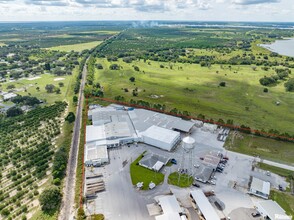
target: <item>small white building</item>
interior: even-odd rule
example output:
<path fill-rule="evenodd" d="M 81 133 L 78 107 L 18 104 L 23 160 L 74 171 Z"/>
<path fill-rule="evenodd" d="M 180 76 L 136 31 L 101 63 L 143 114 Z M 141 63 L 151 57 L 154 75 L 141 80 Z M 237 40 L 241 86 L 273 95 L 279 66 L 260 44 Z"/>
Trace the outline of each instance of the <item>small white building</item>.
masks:
<path fill-rule="evenodd" d="M 267 182 L 257 178 L 253 177 L 252 180 L 250 188 L 249 193 L 262 198 L 267 199 L 269 198 L 270 190 L 270 182 Z"/>
<path fill-rule="evenodd" d="M 162 210 L 163 214 L 155 217 L 156 220 L 181 220 L 181 215 L 183 211 L 174 195 L 166 195 L 168 196 L 163 196 L 158 198 L 158 203 L 160 206 Z"/>
<path fill-rule="evenodd" d="M 202 130 L 207 132 L 216 133 L 217 129 L 217 125 L 208 123 L 204 123 L 201 129 Z"/>
<path fill-rule="evenodd" d="M 17 94 L 11 93 L 3 93 L 3 100 L 6 101 L 7 101 L 17 96 Z"/>
<path fill-rule="evenodd" d="M 207 220 L 220 220 L 220 218 L 211 204 L 201 189 L 197 190 L 191 191 L 190 196 L 196 209 L 198 215 L 201 216 L 202 219 Z"/>
<path fill-rule="evenodd" d="M 274 220 L 282 220 L 280 219 L 287 220 L 291 220 L 292 218 L 292 217 L 287 215 L 284 209 L 280 207 L 281 206 L 274 201 L 270 200 L 264 200 L 266 201 L 261 201 L 256 204 L 257 210 L 265 219 Z"/>
<path fill-rule="evenodd" d="M 144 143 L 157 147 L 164 150 L 171 151 L 180 141 L 181 140 L 179 132 L 167 129 L 153 125 L 150 127 L 146 130 L 147 131 L 141 132 L 142 138 Z"/>
<path fill-rule="evenodd" d="M 86 165 L 89 166 L 99 166 L 101 165 L 109 162 L 107 147 L 106 145 L 97 145 L 94 143 L 90 144 L 87 144 L 85 147 L 85 158 L 84 160 Z"/>

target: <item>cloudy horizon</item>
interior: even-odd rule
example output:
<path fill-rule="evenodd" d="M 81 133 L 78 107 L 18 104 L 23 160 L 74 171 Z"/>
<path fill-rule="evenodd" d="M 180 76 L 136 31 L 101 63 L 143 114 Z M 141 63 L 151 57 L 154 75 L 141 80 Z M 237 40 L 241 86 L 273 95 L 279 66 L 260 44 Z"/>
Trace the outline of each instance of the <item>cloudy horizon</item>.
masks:
<path fill-rule="evenodd" d="M 105 20 L 169 20 L 202 21 L 243 21 L 294 22 L 294 5 L 292 0 L 0 0 L 0 21 L 60 21 Z"/>

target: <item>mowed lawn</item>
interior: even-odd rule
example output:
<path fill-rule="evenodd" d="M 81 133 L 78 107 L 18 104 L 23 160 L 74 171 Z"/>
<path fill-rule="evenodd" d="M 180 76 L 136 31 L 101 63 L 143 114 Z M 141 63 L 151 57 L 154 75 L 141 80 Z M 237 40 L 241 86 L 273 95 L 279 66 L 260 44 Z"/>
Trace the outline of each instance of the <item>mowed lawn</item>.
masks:
<path fill-rule="evenodd" d="M 164 180 L 164 175 L 161 173 L 150 170 L 139 165 L 138 162 L 142 159 L 143 155 L 142 153 L 130 166 L 130 173 L 133 186 L 134 185 L 135 185 L 139 182 L 143 182 L 144 184 L 142 188 L 143 190 L 147 190 L 151 181 L 157 185 L 163 182 Z"/>
<path fill-rule="evenodd" d="M 294 196 L 288 193 L 281 192 L 276 190 L 271 190 L 270 195 L 270 199 L 274 200 L 275 201 L 285 210 L 287 215 L 291 215 L 293 220 L 294 212 Z"/>
<path fill-rule="evenodd" d="M 190 112 L 195 116 L 201 113 L 205 115 L 208 119 L 212 118 L 216 120 L 220 118 L 224 120 L 233 119 L 235 124 L 239 125 L 243 124 L 258 129 L 276 129 L 282 132 L 294 133 L 293 123 L 294 119 L 294 93 L 285 92 L 283 82 L 274 87 L 269 87 L 269 93 L 262 92 L 264 87 L 259 84 L 259 79 L 265 75 L 272 75 L 274 71 L 263 71 L 259 66 L 255 72 L 250 66 L 232 66 L 231 70 L 228 66 L 214 65 L 210 68 L 194 64 L 164 63 L 152 61 L 133 61 L 130 65 L 120 60 L 112 63 L 117 63 L 124 68 L 120 70 L 109 70 L 110 63 L 105 59 L 97 59 L 97 63 L 101 63 L 105 69 L 96 71 L 95 79 L 104 87 L 105 93 L 105 97 L 112 98 L 118 95 L 124 96 L 126 100 L 135 99 L 135 100 L 142 99 L 154 103 L 158 103 L 165 104 L 168 109 L 176 108 L 182 111 L 186 110 Z M 139 92 L 138 97 L 133 97 L 131 91 L 137 87 Z M 219 87 L 219 83 L 223 81 L 226 82 L 226 87 Z M 134 71 L 133 65 L 139 66 L 140 72 Z M 129 78 L 133 76 L 137 80 L 131 84 Z M 275 105 L 278 100 L 281 104 L 279 106 Z M 129 92 L 124 92 L 124 88 L 128 88 Z M 154 98 L 154 95 L 161 96 L 160 98 Z M 164 68 L 160 68 L 160 64 L 164 65 Z"/>
<path fill-rule="evenodd" d="M 94 41 L 92 42 L 84 43 L 69 45 L 63 45 L 49 48 L 47 48 L 51 50 L 62 51 L 68 52 L 73 51 L 80 52 L 87 49 L 91 49 L 97 46 L 103 42 L 101 41 Z"/>
<path fill-rule="evenodd" d="M 250 135 L 246 134 L 241 134 L 241 136 L 236 136 L 233 138 L 232 132 L 227 139 L 225 143 L 225 147 L 226 149 L 241 153 L 246 154 L 253 156 L 260 156 L 261 159 L 266 159 L 279 162 L 286 163 L 291 164 L 289 165 L 294 165 L 294 143 L 289 142 L 279 141 L 273 139 Z M 260 168 L 265 168 L 264 166 Z"/>
<path fill-rule="evenodd" d="M 67 99 L 72 92 L 70 91 L 72 88 L 72 84 L 75 79 L 75 77 L 71 75 L 63 76 L 57 76 L 50 74 L 43 74 L 38 76 L 41 77 L 33 80 L 29 80 L 26 78 L 14 82 L 6 83 L 2 84 L 2 89 L 7 92 L 7 86 L 12 84 L 15 85 L 16 89 L 15 93 L 21 95 L 29 95 L 34 96 L 40 99 L 45 100 L 48 104 L 52 104 L 56 101 L 60 101 L 67 100 Z M 60 94 L 53 93 L 49 93 L 48 94 L 44 87 L 48 84 L 53 84 L 56 88 L 60 88 L 61 92 Z M 61 87 L 58 86 L 61 81 L 64 85 L 65 86 Z M 39 87 L 39 91 L 38 92 L 37 87 Z M 55 80 L 57 79 L 63 79 L 61 80 Z"/>

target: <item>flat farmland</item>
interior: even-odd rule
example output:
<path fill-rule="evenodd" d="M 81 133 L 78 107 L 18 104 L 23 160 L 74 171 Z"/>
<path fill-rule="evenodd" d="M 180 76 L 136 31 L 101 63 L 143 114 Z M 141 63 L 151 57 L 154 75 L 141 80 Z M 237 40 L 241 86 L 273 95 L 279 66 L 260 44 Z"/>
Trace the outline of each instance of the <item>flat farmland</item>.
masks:
<path fill-rule="evenodd" d="M 274 70 L 265 71 L 258 67 L 254 71 L 251 66 L 244 66 L 240 65 L 236 66 L 222 65 L 215 64 L 210 67 L 202 67 L 198 64 L 187 64 L 149 61 L 134 61 L 129 64 L 119 60 L 116 62 L 109 62 L 103 58 L 99 58 L 95 63 L 101 63 L 104 69 L 100 70 L 96 69 L 95 78 L 104 88 L 104 96 L 112 99 L 116 96 L 121 95 L 128 101 L 131 99 L 138 100 L 142 99 L 151 103 L 156 103 L 165 104 L 168 110 L 175 108 L 181 111 L 189 111 L 192 115 L 196 116 L 201 113 L 209 119 L 217 120 L 221 118 L 225 121 L 231 119 L 238 125 L 246 125 L 256 129 L 276 129 L 282 132 L 294 133 L 293 127 L 294 115 L 294 101 L 293 94 L 286 92 L 282 81 L 276 87 L 269 87 L 269 93 L 262 92 L 264 87 L 259 84 L 259 79 L 265 75 L 273 74 Z M 115 63 L 121 66 L 121 70 L 110 70 L 109 66 Z M 138 96 L 134 97 L 131 92 L 138 87 Z M 218 86 L 220 82 L 226 82 L 226 86 L 222 87 Z M 130 82 L 129 77 L 135 77 L 135 82 Z M 134 71 L 134 66 L 139 67 L 139 71 Z M 281 102 L 278 107 L 275 102 Z M 124 92 L 126 88 L 128 92 Z"/>
<path fill-rule="evenodd" d="M 29 95 L 34 96 L 40 99 L 45 100 L 49 104 L 53 104 L 55 101 L 66 100 L 68 96 L 67 96 L 70 91 L 72 85 L 71 85 L 74 81 L 75 80 L 73 76 L 74 75 L 57 76 L 56 76 L 52 74 L 44 74 L 37 76 L 29 80 L 29 78 L 24 78 L 16 81 L 3 84 L 2 83 L 2 87 L 5 91 L 8 85 L 13 85 L 16 87 L 15 90 L 17 94 L 22 95 Z M 60 94 L 54 93 L 56 92 L 50 93 L 46 93 L 48 92 L 44 89 L 47 84 L 51 84 L 60 89 Z M 65 85 L 61 87 L 59 85 L 59 84 L 61 82 Z M 74 70 L 74 74 L 76 74 L 76 71 Z"/>
<path fill-rule="evenodd" d="M 63 51 L 68 52 L 73 51 L 80 52 L 87 49 L 91 49 L 99 45 L 102 41 L 95 41 L 91 42 L 78 44 L 68 45 L 64 45 L 53 47 L 47 48 L 50 50 Z"/>

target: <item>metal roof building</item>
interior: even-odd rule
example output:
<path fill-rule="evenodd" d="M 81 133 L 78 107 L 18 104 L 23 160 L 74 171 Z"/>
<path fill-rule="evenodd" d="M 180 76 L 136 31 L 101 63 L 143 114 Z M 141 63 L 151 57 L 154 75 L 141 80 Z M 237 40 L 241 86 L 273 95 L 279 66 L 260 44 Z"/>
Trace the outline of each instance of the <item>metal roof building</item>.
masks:
<path fill-rule="evenodd" d="M 158 172 L 164 165 L 166 165 L 169 160 L 170 159 L 159 155 L 149 153 L 149 154 L 144 155 L 144 157 L 139 161 L 139 165 L 140 165 L 148 169 L 150 169 Z"/>
<path fill-rule="evenodd" d="M 252 194 L 265 199 L 268 199 L 270 192 L 270 182 L 267 182 L 257 178 L 253 177 L 252 180 L 249 192 Z"/>
<path fill-rule="evenodd" d="M 99 165 L 110 162 L 109 161 L 107 146 L 105 145 L 97 145 L 92 143 L 85 146 L 85 157 L 84 161 L 86 165 Z"/>
<path fill-rule="evenodd" d="M 178 202 L 175 196 L 173 195 L 166 195 L 168 196 L 163 196 L 159 198 L 158 199 L 158 204 L 160 205 L 163 212 L 163 214 L 154 218 L 157 220 L 181 220 L 180 213 L 182 213 L 182 208 L 180 207 Z"/>
<path fill-rule="evenodd" d="M 140 133 L 142 136 L 143 142 L 150 145 L 157 147 L 164 150 L 170 151 L 179 143 L 181 139 L 180 137 L 180 133 L 175 131 L 153 125 L 150 127 L 145 131 Z"/>
<path fill-rule="evenodd" d="M 128 111 L 128 113 L 137 131 L 141 132 L 147 129 L 153 125 L 164 128 L 172 130 L 176 130 L 184 132 L 188 132 L 193 128 L 194 124 L 192 121 L 183 120 L 182 118 L 169 115 L 152 111 L 143 109 L 135 109 L 132 111 Z"/>
<path fill-rule="evenodd" d="M 198 214 L 202 216 L 205 220 L 220 220 L 220 218 L 217 214 L 213 207 L 205 195 L 201 189 L 197 190 L 191 191 L 190 195 L 196 207 Z"/>
<path fill-rule="evenodd" d="M 265 218 L 267 217 L 270 220 L 281 220 L 279 219 L 287 220 L 291 220 L 292 218 L 292 217 L 287 215 L 284 209 L 281 208 L 279 204 L 278 205 L 275 201 L 269 200 L 264 200 L 266 201 L 261 201 L 256 204 L 257 209 L 260 214 Z"/>

